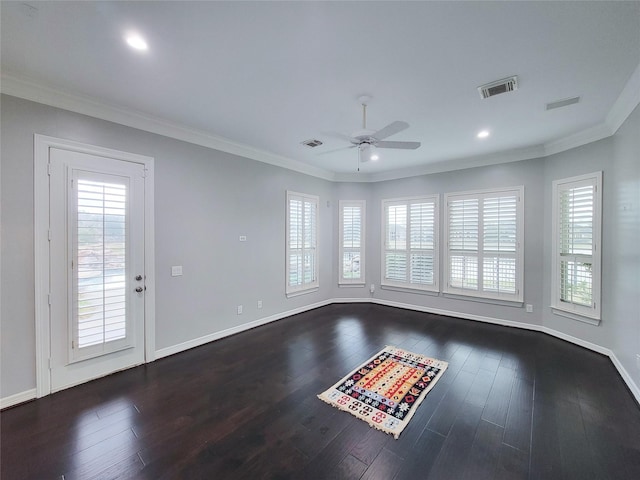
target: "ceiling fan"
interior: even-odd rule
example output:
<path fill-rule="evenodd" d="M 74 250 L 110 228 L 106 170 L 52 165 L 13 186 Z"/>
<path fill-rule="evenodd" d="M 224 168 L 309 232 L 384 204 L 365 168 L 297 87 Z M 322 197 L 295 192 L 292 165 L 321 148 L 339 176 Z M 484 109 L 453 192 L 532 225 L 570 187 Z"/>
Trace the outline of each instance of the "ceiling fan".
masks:
<path fill-rule="evenodd" d="M 401 121 L 395 121 L 377 131 L 367 129 L 366 118 L 366 112 L 367 106 L 372 97 L 369 96 L 360 96 L 358 99 L 362 106 L 363 114 L 362 130 L 355 131 L 351 136 L 342 135 L 338 135 L 338 137 L 349 141 L 352 145 L 345 148 L 358 148 L 359 156 L 358 158 L 359 162 L 376 161 L 379 157 L 376 150 L 379 148 L 404 149 L 416 149 L 421 146 L 421 142 L 395 141 L 386 141 L 385 139 L 408 128 L 409 123 Z"/>

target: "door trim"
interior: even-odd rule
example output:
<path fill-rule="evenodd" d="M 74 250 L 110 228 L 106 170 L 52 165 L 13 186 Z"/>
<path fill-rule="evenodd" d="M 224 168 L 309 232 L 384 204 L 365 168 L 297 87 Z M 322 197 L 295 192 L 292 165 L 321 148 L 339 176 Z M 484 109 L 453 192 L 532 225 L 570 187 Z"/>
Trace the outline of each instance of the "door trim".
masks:
<path fill-rule="evenodd" d="M 51 393 L 50 363 L 50 311 L 49 307 L 50 277 L 49 226 L 50 199 L 49 190 L 49 148 L 55 148 L 105 157 L 142 164 L 145 170 L 144 257 L 146 280 L 144 327 L 144 336 L 145 364 L 155 360 L 155 259 L 154 236 L 154 158 L 91 145 L 69 140 L 34 134 L 34 250 L 35 278 L 35 335 L 36 357 L 36 397 L 40 398 Z"/>

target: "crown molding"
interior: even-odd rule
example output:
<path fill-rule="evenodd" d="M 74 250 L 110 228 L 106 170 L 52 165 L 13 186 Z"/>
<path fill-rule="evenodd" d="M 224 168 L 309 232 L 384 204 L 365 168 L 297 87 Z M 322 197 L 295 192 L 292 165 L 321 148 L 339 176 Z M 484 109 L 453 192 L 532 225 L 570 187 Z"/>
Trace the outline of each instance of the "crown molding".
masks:
<path fill-rule="evenodd" d="M 554 141 L 550 142 L 544 144 L 545 152 L 545 156 L 551 155 L 594 142 L 610 136 L 614 135 L 627 118 L 640 103 L 640 63 L 634 71 L 626 83 L 625 86 L 607 115 L 605 121 L 600 124 Z"/>
<path fill-rule="evenodd" d="M 448 160 L 406 169 L 379 173 L 370 175 L 370 182 L 377 182 L 446 172 L 514 162 L 544 157 L 544 147 L 541 145 L 532 146 L 504 151 L 500 151 L 482 155 Z"/>
<path fill-rule="evenodd" d="M 640 63 L 627 82 L 623 90 L 614 104 L 606 118 L 606 123 L 614 135 L 620 127 L 637 106 L 640 104 Z"/>
<path fill-rule="evenodd" d="M 549 156 L 594 142 L 608 137 L 613 135 L 611 128 L 605 123 L 603 123 L 557 140 L 550 142 L 544 144 L 544 157 Z"/>
<path fill-rule="evenodd" d="M 332 181 L 335 179 L 335 173 L 246 145 L 203 131 L 191 128 L 133 110 L 97 101 L 90 97 L 74 94 L 40 84 L 33 81 L 8 75 L 3 73 L 0 77 L 0 91 L 5 94 L 123 125 L 156 134 L 255 160 L 308 175 Z"/>
<path fill-rule="evenodd" d="M 90 97 L 82 96 L 46 86 L 33 81 L 3 73 L 0 77 L 0 92 L 9 95 L 101 119 L 243 157 L 330 181 L 363 183 L 378 182 L 431 174 L 546 157 L 612 136 L 640 103 L 640 63 L 634 71 L 603 123 L 559 139 L 543 144 L 476 156 L 444 160 L 420 166 L 377 173 L 336 173 L 236 142 L 204 131 L 191 128 L 133 110 L 100 102 Z"/>

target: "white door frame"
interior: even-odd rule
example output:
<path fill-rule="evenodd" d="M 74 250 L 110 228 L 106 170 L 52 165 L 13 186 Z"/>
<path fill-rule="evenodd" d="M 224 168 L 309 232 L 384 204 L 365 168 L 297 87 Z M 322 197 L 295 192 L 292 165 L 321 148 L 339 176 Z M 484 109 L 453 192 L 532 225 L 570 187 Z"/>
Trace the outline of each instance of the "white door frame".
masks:
<path fill-rule="evenodd" d="M 49 149 L 54 148 L 107 157 L 115 159 L 143 164 L 145 171 L 145 183 L 144 194 L 145 206 L 144 225 L 145 229 L 144 248 L 144 257 L 146 280 L 144 334 L 145 364 L 155 360 L 155 286 L 154 221 L 154 158 L 42 135 L 34 134 L 34 204 L 35 316 L 36 364 L 36 396 L 40 398 L 51 393 L 50 360 L 50 291 L 49 213 L 50 209 L 49 180 Z"/>

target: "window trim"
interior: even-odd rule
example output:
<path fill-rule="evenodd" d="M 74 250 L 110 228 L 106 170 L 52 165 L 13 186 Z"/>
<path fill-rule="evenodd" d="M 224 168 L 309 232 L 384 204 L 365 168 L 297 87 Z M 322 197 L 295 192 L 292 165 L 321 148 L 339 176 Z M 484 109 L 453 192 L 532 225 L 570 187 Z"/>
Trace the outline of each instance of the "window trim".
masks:
<path fill-rule="evenodd" d="M 505 302 L 522 305 L 524 301 L 524 191 L 524 185 L 508 187 L 445 193 L 444 198 L 444 239 L 446 246 L 443 252 L 443 292 L 445 296 L 457 297 L 461 299 L 468 297 L 491 301 Z M 478 198 L 480 208 L 481 202 L 484 198 L 502 194 L 513 194 L 517 195 L 516 206 L 516 250 L 515 254 L 516 266 L 516 294 L 500 293 L 494 294 L 481 290 L 482 266 L 478 262 L 478 281 L 479 287 L 477 291 L 461 289 L 450 286 L 450 260 L 451 252 L 449 246 L 449 233 L 450 229 L 449 218 L 449 204 L 451 199 L 457 197 Z M 485 257 L 481 241 L 483 222 L 481 211 L 479 209 L 478 216 L 478 260 Z"/>
<path fill-rule="evenodd" d="M 602 171 L 552 181 L 552 233 L 551 308 L 554 314 L 591 324 L 598 325 L 601 319 L 601 290 L 602 260 L 601 256 L 602 220 Z M 594 185 L 595 189 L 593 200 L 594 204 L 593 215 L 593 225 L 592 240 L 593 244 L 592 261 L 592 297 L 593 303 L 592 308 L 576 304 L 569 304 L 560 301 L 560 271 L 559 252 L 560 248 L 558 235 L 560 218 L 559 207 L 559 193 L 561 187 L 566 186 L 575 188 L 580 184 L 589 184 Z"/>
<path fill-rule="evenodd" d="M 362 286 L 366 284 L 366 201 L 364 200 L 339 200 L 339 220 L 338 259 L 338 284 L 341 286 Z M 360 245 L 359 249 L 360 261 L 360 278 L 354 279 L 347 279 L 343 277 L 344 270 L 343 269 L 344 253 L 345 249 L 344 244 L 344 207 L 356 206 L 361 208 L 360 228 Z M 346 251 L 356 250 L 350 246 Z"/>
<path fill-rule="evenodd" d="M 319 196 L 318 196 L 286 190 L 285 228 L 285 291 L 287 298 L 314 292 L 319 290 Z M 290 244 L 290 202 L 292 198 L 297 198 L 303 201 L 311 201 L 315 209 L 315 260 L 313 270 L 313 281 L 294 286 L 289 285 L 290 271 L 290 255 L 291 251 Z M 304 246 L 302 249 L 304 255 Z"/>
<path fill-rule="evenodd" d="M 386 199 L 382 199 L 381 206 L 381 289 L 395 289 L 412 293 L 440 292 L 440 214 L 440 194 L 423 195 Z M 434 237 L 433 260 L 433 285 L 426 285 L 388 280 L 385 277 L 386 229 L 386 207 L 389 205 L 405 205 L 409 206 L 412 203 L 421 203 L 424 202 L 434 202 Z M 409 255 L 410 249 L 408 249 L 406 254 Z"/>

